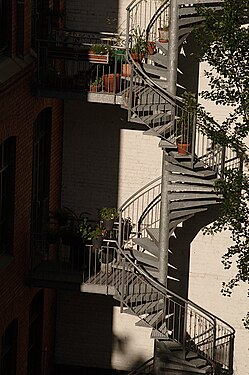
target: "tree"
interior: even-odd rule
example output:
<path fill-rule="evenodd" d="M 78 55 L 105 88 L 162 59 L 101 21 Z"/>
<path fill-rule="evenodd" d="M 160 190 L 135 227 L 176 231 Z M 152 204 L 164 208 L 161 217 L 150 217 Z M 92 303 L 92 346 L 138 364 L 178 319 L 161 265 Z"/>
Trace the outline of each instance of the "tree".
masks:
<path fill-rule="evenodd" d="M 246 172 L 242 167 L 247 157 L 247 149 L 245 139 L 249 133 L 249 29 L 248 25 L 249 4 L 248 0 L 225 0 L 221 10 L 211 10 L 202 6 L 197 7 L 199 14 L 205 17 L 206 21 L 200 26 L 202 30 L 195 33 L 197 41 L 200 47 L 200 59 L 209 63 L 210 69 L 204 73 L 209 81 L 210 90 L 201 93 L 202 98 L 214 101 L 218 105 L 232 106 L 232 110 L 223 123 L 218 123 L 203 107 L 199 108 L 198 122 L 203 132 L 207 134 L 215 142 L 237 151 L 240 161 L 236 169 L 224 170 L 224 177 L 216 184 L 216 190 L 224 196 L 220 217 L 204 231 L 210 234 L 229 229 L 233 243 L 227 250 L 222 259 L 225 269 L 231 268 L 232 262 L 236 262 L 237 273 L 227 284 L 223 283 L 222 290 L 223 295 L 230 295 L 233 288 L 241 282 L 249 283 L 249 178 Z M 245 327 L 249 329 L 249 311 L 244 320 Z"/>

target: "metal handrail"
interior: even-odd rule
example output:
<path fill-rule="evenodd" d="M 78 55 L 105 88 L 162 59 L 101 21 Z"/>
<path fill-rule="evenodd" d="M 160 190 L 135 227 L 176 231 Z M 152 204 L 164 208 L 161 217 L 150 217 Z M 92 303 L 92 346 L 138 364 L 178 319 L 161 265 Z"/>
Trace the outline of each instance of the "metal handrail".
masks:
<path fill-rule="evenodd" d="M 227 348 L 227 340 L 223 343 L 224 339 L 229 338 L 229 342 L 232 346 L 235 330 L 229 324 L 190 300 L 187 300 L 168 289 L 151 276 L 141 267 L 127 255 L 119 245 L 116 240 L 106 239 L 103 248 L 114 249 L 117 253 L 118 264 L 121 265 L 123 270 L 132 270 L 131 278 L 126 286 L 123 278 L 119 278 L 120 284 L 115 280 L 115 287 L 120 294 L 121 302 L 121 307 L 124 305 L 135 312 L 139 316 L 132 308 L 137 305 L 134 298 L 138 298 L 137 302 L 140 304 L 142 296 L 149 292 L 151 295 L 155 294 L 155 299 L 164 300 L 166 313 L 174 312 L 179 320 L 184 320 L 177 323 L 177 333 L 171 333 L 173 339 L 184 345 L 191 345 L 191 350 L 196 350 L 200 355 L 214 363 L 216 358 L 216 349 L 219 347 L 221 351 L 222 343 Z M 201 325 L 199 334 L 195 333 L 188 338 L 185 337 L 182 324 L 185 319 L 187 319 L 187 327 L 191 334 L 191 329 L 196 329 L 190 321 L 193 320 Z M 139 285 L 140 291 L 133 294 L 128 287 L 129 283 L 136 289 L 135 285 Z M 226 363 L 218 362 L 228 368 L 230 361 L 229 357 Z M 148 324 L 150 324 L 143 313 L 140 317 Z M 175 319 L 174 323 L 170 322 L 168 329 L 172 328 L 172 324 L 176 324 Z M 222 336 L 217 335 L 222 327 Z M 206 339 L 199 340 L 199 337 L 204 337 L 207 335 Z M 157 325 L 156 329 L 160 332 L 161 328 Z M 142 289 L 145 284 L 147 285 L 146 289 Z M 132 300 L 132 306 L 128 303 Z M 232 353 L 226 353 L 227 357 Z M 212 336 L 209 332 L 213 332 Z M 166 334 L 166 331 L 161 333 Z M 153 325 L 151 328 L 155 328 Z"/>

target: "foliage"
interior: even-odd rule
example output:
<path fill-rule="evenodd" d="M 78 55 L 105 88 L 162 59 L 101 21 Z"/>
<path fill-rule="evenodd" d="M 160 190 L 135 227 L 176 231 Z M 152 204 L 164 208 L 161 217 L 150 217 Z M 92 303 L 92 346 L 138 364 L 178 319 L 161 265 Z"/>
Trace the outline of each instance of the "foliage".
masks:
<path fill-rule="evenodd" d="M 83 244 L 89 237 L 91 227 L 88 222 L 87 214 L 83 212 L 78 215 L 70 209 L 66 207 L 56 209 L 53 215 L 53 219 L 57 220 L 59 226 L 58 231 L 60 236 L 68 236 L 78 238 Z"/>
<path fill-rule="evenodd" d="M 99 236 L 104 236 L 106 234 L 106 230 L 101 227 L 98 225 L 91 231 L 90 232 L 90 238 L 93 239 L 98 237 Z"/>
<path fill-rule="evenodd" d="M 91 86 L 95 87 L 98 86 L 102 86 L 103 85 L 103 81 L 102 77 L 100 77 L 96 78 L 92 83 L 91 81 Z"/>
<path fill-rule="evenodd" d="M 91 51 L 99 55 L 105 55 L 109 53 L 110 53 L 111 49 L 110 45 L 104 44 L 93 44 L 91 47 Z"/>
<path fill-rule="evenodd" d="M 222 123 L 218 123 L 213 117 L 202 108 L 198 108 L 198 123 L 204 133 L 208 135 L 216 143 L 230 147 L 237 152 L 242 161 L 246 159 L 246 152 L 247 148 L 244 141 L 249 132 L 249 28 L 242 25 L 248 22 L 248 0 L 225 0 L 221 11 L 210 10 L 202 6 L 197 7 L 199 14 L 206 17 L 206 21 L 196 33 L 196 38 L 201 48 L 200 59 L 209 63 L 210 69 L 204 73 L 209 81 L 209 90 L 201 93 L 202 98 L 214 101 L 217 105 L 231 106 L 231 111 L 227 117 Z M 233 245 L 228 248 L 222 259 L 223 266 L 228 270 L 235 261 L 237 268 L 237 272 L 233 279 L 222 285 L 222 294 L 230 295 L 233 288 L 241 282 L 249 283 L 249 209 L 248 205 L 249 195 L 249 179 L 247 175 L 241 168 L 230 170 L 225 170 L 224 179 L 219 180 L 216 186 L 217 191 L 224 196 L 220 217 L 204 232 L 212 234 L 224 230 L 230 230 Z M 249 329 L 249 312 L 243 324 Z"/>
<path fill-rule="evenodd" d="M 132 52 L 137 56 L 141 55 L 145 55 L 147 53 L 148 43 L 146 37 L 146 33 L 145 29 L 140 28 L 142 27 L 137 26 L 137 27 L 133 29 L 131 34 L 132 40 Z"/>
<path fill-rule="evenodd" d="M 102 207 L 104 208 L 99 209 L 98 214 L 99 212 L 99 216 L 101 220 L 110 219 L 116 219 L 118 216 L 118 212 L 116 208 Z"/>
<path fill-rule="evenodd" d="M 185 91 L 182 96 L 182 110 L 181 115 L 178 121 L 178 129 L 177 133 L 180 134 L 181 142 L 182 143 L 190 142 L 192 135 L 195 117 L 196 117 L 197 105 L 196 95 L 194 93 Z"/>

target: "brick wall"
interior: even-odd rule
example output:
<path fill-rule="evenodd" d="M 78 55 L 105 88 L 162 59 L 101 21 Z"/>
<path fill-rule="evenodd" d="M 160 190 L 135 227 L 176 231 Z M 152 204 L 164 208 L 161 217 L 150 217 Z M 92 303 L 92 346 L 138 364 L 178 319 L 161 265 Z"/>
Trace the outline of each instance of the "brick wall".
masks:
<path fill-rule="evenodd" d="M 61 156 L 63 121 L 63 106 L 60 101 L 34 98 L 31 94 L 32 72 L 29 72 L 11 86 L 1 87 L 0 106 L 0 121 L 1 125 L 0 136 L 0 143 L 10 136 L 16 136 L 16 177 L 15 200 L 14 239 L 13 259 L 6 267 L 0 266 L 0 338 L 6 328 L 13 319 L 18 318 L 19 325 L 18 342 L 17 375 L 26 375 L 28 334 L 29 308 L 30 303 L 37 290 L 25 285 L 27 275 L 29 259 L 29 238 L 31 207 L 32 175 L 32 152 L 33 124 L 38 114 L 42 109 L 52 106 L 52 138 L 51 161 L 51 182 L 50 209 L 57 207 L 60 201 L 61 165 Z M 44 346 L 48 348 L 47 375 L 52 364 L 54 320 L 55 296 L 51 291 L 45 291 L 44 330 Z"/>

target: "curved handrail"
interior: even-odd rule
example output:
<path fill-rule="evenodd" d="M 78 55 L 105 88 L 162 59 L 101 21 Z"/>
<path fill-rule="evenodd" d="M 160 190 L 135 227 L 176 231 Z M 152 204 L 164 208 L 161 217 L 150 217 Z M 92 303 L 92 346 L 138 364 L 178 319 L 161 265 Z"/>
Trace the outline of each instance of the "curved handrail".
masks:
<path fill-rule="evenodd" d="M 127 307 L 154 329 L 166 336 L 168 331 L 169 338 L 176 341 L 185 346 L 191 345 L 191 350 L 196 352 L 208 360 L 212 364 L 216 362 L 216 349 L 223 347 L 226 352 L 226 363 L 221 363 L 228 368 L 231 354 L 230 349 L 228 352 L 228 347 L 233 345 L 233 340 L 235 333 L 234 328 L 221 319 L 190 300 L 185 299 L 168 289 L 157 280 L 150 275 L 128 255 L 119 245 L 116 240 L 106 239 L 105 242 L 107 249 L 113 248 L 117 251 L 119 262 L 122 266 L 123 270 L 133 270 L 127 285 L 122 277 L 119 283 L 115 282 L 115 286 L 121 298 L 121 310 L 124 304 Z M 142 311 L 140 314 L 135 311 L 136 303 L 140 305 L 143 298 L 148 293 L 155 298 L 158 302 L 164 300 L 164 305 L 165 319 L 160 321 L 159 326 L 152 325 Z M 128 284 L 135 289 L 135 285 L 139 285 L 139 292 L 134 290 L 134 294 L 129 288 Z M 168 319 L 168 315 L 175 315 L 172 320 Z M 230 338 L 224 342 L 218 342 L 225 338 Z M 201 325 L 198 332 L 197 324 Z M 189 331 L 189 337 L 185 334 Z M 166 323 L 163 328 L 162 322 Z"/>

